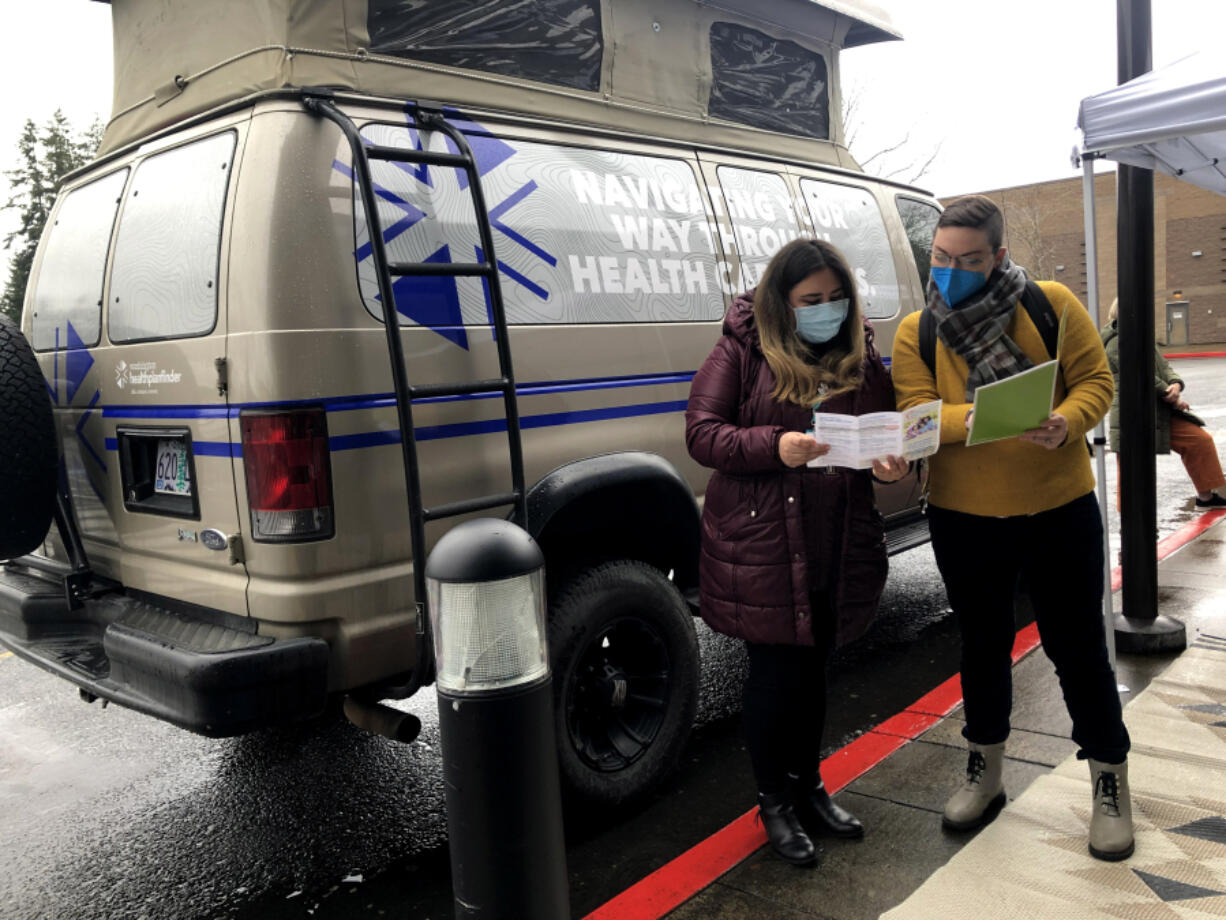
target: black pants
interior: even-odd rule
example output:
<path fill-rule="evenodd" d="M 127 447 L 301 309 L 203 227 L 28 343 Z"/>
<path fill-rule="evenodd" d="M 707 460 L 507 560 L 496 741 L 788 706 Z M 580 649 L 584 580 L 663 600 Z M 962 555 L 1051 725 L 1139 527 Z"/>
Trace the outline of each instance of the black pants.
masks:
<path fill-rule="evenodd" d="M 1001 518 L 972 515 L 930 506 L 929 517 L 932 545 L 962 637 L 961 673 L 966 723 L 963 733 L 968 741 L 986 745 L 1006 740 L 1012 703 L 1011 651 L 1014 640 L 1013 595 L 1020 576 L 1030 595 L 1044 651 L 1055 666 L 1081 756 L 1113 764 L 1124 760 L 1130 743 L 1105 642 L 1102 612 L 1104 583 L 1103 534 L 1098 504 L 1092 492 L 1061 507 L 1033 515 Z"/>
<path fill-rule="evenodd" d="M 750 669 L 744 685 L 744 720 L 746 737 L 758 791 L 767 794 L 779 794 L 785 790 L 786 775 L 790 774 L 810 783 L 818 778 L 821 738 L 825 720 L 826 698 L 826 668 L 831 643 L 827 640 L 817 647 L 807 646 L 747 644 Z"/>

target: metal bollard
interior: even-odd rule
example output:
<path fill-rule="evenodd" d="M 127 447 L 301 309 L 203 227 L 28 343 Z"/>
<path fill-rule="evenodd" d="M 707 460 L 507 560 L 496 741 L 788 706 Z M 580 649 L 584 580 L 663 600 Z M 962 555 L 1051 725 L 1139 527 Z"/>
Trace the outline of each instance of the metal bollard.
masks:
<path fill-rule="evenodd" d="M 439 540 L 426 562 L 428 606 L 433 636 L 454 903 L 456 918 L 562 920 L 569 917 L 569 897 L 553 719 L 552 691 L 546 641 L 543 555 L 534 540 L 519 526 L 497 519 L 476 519 L 455 527 Z"/>

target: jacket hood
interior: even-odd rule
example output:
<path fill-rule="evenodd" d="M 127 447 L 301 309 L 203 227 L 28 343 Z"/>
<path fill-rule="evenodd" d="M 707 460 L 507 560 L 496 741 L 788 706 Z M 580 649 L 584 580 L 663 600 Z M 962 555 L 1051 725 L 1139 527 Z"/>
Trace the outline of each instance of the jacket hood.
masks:
<path fill-rule="evenodd" d="M 753 310 L 754 299 L 756 287 L 738 296 L 725 315 L 722 330 L 724 334 L 732 337 L 742 343 L 759 345 L 759 336 Z"/>

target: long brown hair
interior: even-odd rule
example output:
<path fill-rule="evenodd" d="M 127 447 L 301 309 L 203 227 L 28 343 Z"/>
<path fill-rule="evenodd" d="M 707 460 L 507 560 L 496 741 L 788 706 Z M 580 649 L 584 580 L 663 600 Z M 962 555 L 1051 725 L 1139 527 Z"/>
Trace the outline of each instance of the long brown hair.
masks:
<path fill-rule="evenodd" d="M 817 403 L 822 385 L 826 387 L 823 400 L 857 389 L 861 385 L 865 346 L 862 315 L 855 283 L 846 260 L 831 244 L 819 239 L 800 239 L 787 244 L 771 259 L 755 292 L 754 314 L 763 353 L 777 380 L 772 396 L 777 400 L 811 407 Z M 830 268 L 836 275 L 849 302 L 848 314 L 838 332 L 815 362 L 809 346 L 797 336 L 794 311 L 787 298 L 791 290 L 806 278 L 824 268 Z"/>

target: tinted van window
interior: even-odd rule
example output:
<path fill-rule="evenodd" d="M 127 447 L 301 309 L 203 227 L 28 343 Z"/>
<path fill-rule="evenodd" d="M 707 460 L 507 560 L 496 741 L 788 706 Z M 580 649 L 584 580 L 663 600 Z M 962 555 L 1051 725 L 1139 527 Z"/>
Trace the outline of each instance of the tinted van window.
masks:
<path fill-rule="evenodd" d="M 105 265 L 116 213 L 128 172 L 124 168 L 69 192 L 60 206 L 54 224 L 49 228 L 33 300 L 32 345 L 39 350 L 97 345 L 100 339 L 101 311 Z"/>
<path fill-rule="evenodd" d="M 691 165 L 681 160 L 472 136 L 492 225 L 508 322 L 515 324 L 554 324 L 697 321 L 721 318 L 723 306 L 714 247 L 699 185 Z M 465 262 L 481 256 L 467 180 L 460 170 L 376 162 L 372 164 L 389 261 Z M 426 325 L 464 345 L 463 324 L 487 324 L 489 311 L 484 285 L 478 278 L 402 278 L 393 282 L 398 310 L 408 321 Z M 364 303 L 373 316 L 381 317 L 365 219 L 355 190 L 358 273 Z M 379 144 L 417 147 L 417 131 L 400 126 L 367 125 L 362 135 Z"/>
<path fill-rule="evenodd" d="M 371 52 L 515 77 L 595 92 L 600 88 L 603 44 L 600 0 L 523 0 L 512 4 L 499 0 L 456 0 L 428 3 L 399 0 L 369 0 L 368 25 Z"/>
<path fill-rule="evenodd" d="M 119 224 L 111 279 L 108 330 L 112 342 L 201 335 L 211 331 L 216 321 L 218 264 L 222 218 L 236 139 L 231 131 L 148 157 L 136 167 Z"/>
<path fill-rule="evenodd" d="M 760 171 L 722 166 L 717 171 L 726 213 L 733 229 L 735 244 L 740 256 L 741 270 L 740 283 L 733 286 L 738 293 L 757 284 L 771 258 L 784 244 L 799 237 L 800 229 L 785 182 L 780 175 Z"/>
<path fill-rule="evenodd" d="M 897 206 L 910 246 L 916 265 L 922 287 L 926 289 L 930 272 L 931 248 L 937 222 L 941 213 L 939 209 L 931 204 L 913 199 L 898 197 Z"/>
<path fill-rule="evenodd" d="M 883 218 L 874 196 L 862 188 L 802 178 L 801 187 L 816 233 L 842 250 L 857 279 L 865 315 L 873 319 L 893 317 L 900 308 L 900 293 L 893 255 Z"/>
<path fill-rule="evenodd" d="M 823 139 L 829 138 L 829 93 L 826 61 L 821 54 L 790 41 L 774 38 L 758 30 L 727 22 L 716 22 L 711 26 L 710 37 L 712 79 L 708 108 L 711 116 L 766 130 Z"/>

